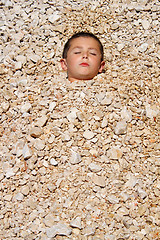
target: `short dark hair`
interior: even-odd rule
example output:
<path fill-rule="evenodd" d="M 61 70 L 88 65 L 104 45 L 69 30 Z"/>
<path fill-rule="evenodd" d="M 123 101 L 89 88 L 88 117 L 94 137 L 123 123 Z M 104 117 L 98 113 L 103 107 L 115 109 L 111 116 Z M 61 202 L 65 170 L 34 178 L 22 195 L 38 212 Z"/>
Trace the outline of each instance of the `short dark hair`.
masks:
<path fill-rule="evenodd" d="M 87 32 L 77 32 L 79 33 L 75 33 L 71 38 L 67 39 L 69 40 L 65 43 L 62 55 L 62 56 L 65 60 L 67 58 L 67 54 L 69 49 L 71 45 L 71 41 L 74 39 L 81 37 L 90 37 L 96 40 L 99 44 L 101 55 L 101 61 L 103 60 L 104 56 L 103 46 L 101 42 L 100 41 L 97 36 L 96 37 L 93 33 Z"/>

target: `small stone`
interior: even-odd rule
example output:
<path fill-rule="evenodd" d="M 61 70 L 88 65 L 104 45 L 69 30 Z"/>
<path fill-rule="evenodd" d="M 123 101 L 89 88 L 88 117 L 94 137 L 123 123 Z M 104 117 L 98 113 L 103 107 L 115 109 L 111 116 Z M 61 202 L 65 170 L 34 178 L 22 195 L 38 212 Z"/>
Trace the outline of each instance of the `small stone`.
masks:
<path fill-rule="evenodd" d="M 9 102 L 3 102 L 1 105 L 3 112 L 7 112 L 10 106 Z"/>
<path fill-rule="evenodd" d="M 41 136 L 43 133 L 42 129 L 39 127 L 32 127 L 30 130 L 30 134 L 31 136 L 36 138 Z"/>
<path fill-rule="evenodd" d="M 118 29 L 119 27 L 119 23 L 117 22 L 118 23 L 114 23 L 111 25 L 111 29 L 114 30 Z"/>
<path fill-rule="evenodd" d="M 115 134 L 118 135 L 125 134 L 127 130 L 127 125 L 126 121 L 122 120 L 123 121 L 118 122 L 115 128 Z"/>
<path fill-rule="evenodd" d="M 75 164 L 77 164 L 81 162 L 81 156 L 79 155 L 80 154 L 72 150 L 71 151 L 70 163 L 74 165 Z"/>
<path fill-rule="evenodd" d="M 30 190 L 28 186 L 24 186 L 23 188 L 22 186 L 21 193 L 25 196 L 27 196 Z"/>
<path fill-rule="evenodd" d="M 48 20 L 52 23 L 53 23 L 61 18 L 60 17 L 60 16 L 58 11 L 55 11 L 54 13 L 49 16 Z"/>
<path fill-rule="evenodd" d="M 119 203 L 119 199 L 115 196 L 113 195 L 109 195 L 107 198 L 108 201 L 113 204 L 118 204 Z"/>
<path fill-rule="evenodd" d="M 35 54 L 30 54 L 32 55 L 29 55 L 30 60 L 34 62 L 32 63 L 37 63 L 41 58 L 39 55 Z"/>
<path fill-rule="evenodd" d="M 121 43 L 119 44 L 117 44 L 117 50 L 120 51 L 124 48 L 125 44 Z"/>
<path fill-rule="evenodd" d="M 8 194 L 4 196 L 4 200 L 7 201 L 9 201 L 10 202 L 12 198 L 12 197 L 13 196 Z"/>
<path fill-rule="evenodd" d="M 19 70 L 22 69 L 22 63 L 20 62 L 16 62 L 15 65 L 15 70 Z"/>
<path fill-rule="evenodd" d="M 55 140 L 55 136 L 52 134 L 48 140 L 48 143 L 52 144 Z"/>
<path fill-rule="evenodd" d="M 35 126 L 42 127 L 45 125 L 48 119 L 48 117 L 46 116 L 42 116 L 41 118 L 37 119 L 37 122 L 36 120 Z"/>
<path fill-rule="evenodd" d="M 121 118 L 125 120 L 127 122 L 131 122 L 132 120 L 132 116 L 131 112 L 127 110 L 126 106 L 124 107 L 123 108 L 121 112 Z"/>
<path fill-rule="evenodd" d="M 136 177 L 132 174 L 129 174 L 129 180 L 125 183 L 125 187 L 129 187 L 132 188 L 136 185 L 138 181 Z"/>
<path fill-rule="evenodd" d="M 101 171 L 102 168 L 94 163 L 92 163 L 88 166 L 89 168 L 92 172 L 97 172 Z"/>
<path fill-rule="evenodd" d="M 69 236 L 72 232 L 72 230 L 65 225 L 61 223 L 57 223 L 59 224 L 52 226 L 52 227 L 47 229 L 46 232 L 48 238 L 52 238 L 56 236 L 56 235 L 65 236 L 69 237 Z"/>
<path fill-rule="evenodd" d="M 6 171 L 5 176 L 6 174 L 6 178 L 9 178 L 14 176 L 16 174 L 14 173 L 12 168 L 8 168 Z"/>
<path fill-rule="evenodd" d="M 40 139 L 36 139 L 35 144 L 34 145 L 37 150 L 43 150 L 45 147 L 45 141 Z"/>
<path fill-rule="evenodd" d="M 95 233 L 95 229 L 91 227 L 87 227 L 83 230 L 83 234 L 86 236 L 94 235 Z"/>
<path fill-rule="evenodd" d="M 92 131 L 86 130 L 83 135 L 84 137 L 85 138 L 89 140 L 92 139 L 95 135 Z"/>
<path fill-rule="evenodd" d="M 138 195 L 143 199 L 147 197 L 147 193 L 140 187 L 138 187 L 137 190 Z"/>
<path fill-rule="evenodd" d="M 57 104 L 55 103 L 57 102 L 51 102 L 49 106 L 49 111 L 52 112 L 55 108 Z"/>
<path fill-rule="evenodd" d="M 148 46 L 148 44 L 146 43 L 144 43 L 138 47 L 138 51 L 143 52 L 145 52 L 147 50 Z"/>
<path fill-rule="evenodd" d="M 22 151 L 23 152 L 23 156 L 25 160 L 30 158 L 32 155 L 32 153 L 30 149 L 26 143 Z"/>
<path fill-rule="evenodd" d="M 75 108 L 73 108 L 69 114 L 67 116 L 68 121 L 70 122 L 74 122 L 77 117 L 77 112 L 79 111 Z"/>
<path fill-rule="evenodd" d="M 139 215 L 142 216 L 144 215 L 147 209 L 147 205 L 141 205 L 143 206 L 139 206 L 138 211 Z"/>
<path fill-rule="evenodd" d="M 122 150 L 120 148 L 114 147 L 110 149 L 110 151 L 109 149 L 107 153 L 109 158 L 115 160 L 117 160 L 121 158 L 123 154 Z"/>
<path fill-rule="evenodd" d="M 50 159 L 50 164 L 54 166 L 57 166 L 58 164 L 58 162 L 53 158 Z"/>
<path fill-rule="evenodd" d="M 112 98 L 107 96 L 101 101 L 101 105 L 104 105 L 109 106 L 112 102 Z"/>
<path fill-rule="evenodd" d="M 92 177 L 92 181 L 93 181 L 95 185 L 102 187 L 105 187 L 106 185 L 105 178 L 97 175 L 95 174 L 94 173 Z"/>
<path fill-rule="evenodd" d="M 24 199 L 24 195 L 21 193 L 17 193 L 15 197 L 16 200 L 21 201 Z"/>
<path fill-rule="evenodd" d="M 143 27 L 145 30 L 149 29 L 150 25 L 150 23 L 147 19 L 143 19 L 141 22 Z"/>
<path fill-rule="evenodd" d="M 76 228 L 81 229 L 82 227 L 81 222 L 81 218 L 79 217 L 77 217 L 71 221 L 70 226 Z"/>
<path fill-rule="evenodd" d="M 101 124 L 101 127 L 104 128 L 108 126 L 108 121 L 106 117 L 104 117 Z"/>
<path fill-rule="evenodd" d="M 149 104 L 147 105 L 146 106 L 146 117 L 151 118 L 151 119 L 157 116 L 159 112 L 159 111 L 155 106 L 155 108 L 150 106 Z"/>
<path fill-rule="evenodd" d="M 21 108 L 21 113 L 25 113 L 30 111 L 32 106 L 31 105 L 30 103 L 25 103 Z"/>

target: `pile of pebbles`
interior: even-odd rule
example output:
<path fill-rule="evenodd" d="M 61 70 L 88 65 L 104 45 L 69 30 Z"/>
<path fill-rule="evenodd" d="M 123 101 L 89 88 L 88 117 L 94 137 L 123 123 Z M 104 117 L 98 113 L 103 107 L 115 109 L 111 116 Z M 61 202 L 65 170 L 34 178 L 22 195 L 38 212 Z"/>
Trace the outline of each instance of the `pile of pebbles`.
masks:
<path fill-rule="evenodd" d="M 0 239 L 23 239 L 27 240 L 36 239 L 46 240 L 55 239 L 118 240 L 122 239 L 147 240 L 160 238 L 160 130 L 160 37 L 159 33 L 160 9 L 160 2 L 144 0 L 130 1 L 85 1 L 52 1 L 42 0 L 32 1 L 0 0 L 0 103 L 0 195 Z M 106 66 L 105 71 L 90 81 L 82 81 L 70 83 L 66 77 L 66 73 L 62 72 L 59 62 L 65 41 L 76 31 L 92 31 L 99 37 L 104 46 Z"/>

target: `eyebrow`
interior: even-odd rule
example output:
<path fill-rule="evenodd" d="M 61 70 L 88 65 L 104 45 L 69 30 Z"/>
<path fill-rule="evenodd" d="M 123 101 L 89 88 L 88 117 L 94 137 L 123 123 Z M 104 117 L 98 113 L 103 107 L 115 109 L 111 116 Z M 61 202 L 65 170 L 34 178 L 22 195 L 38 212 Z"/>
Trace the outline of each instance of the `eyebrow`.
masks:
<path fill-rule="evenodd" d="M 77 48 L 82 49 L 84 47 L 78 46 L 77 46 L 72 49 L 73 50 Z M 87 49 L 92 50 L 99 51 L 95 48 L 93 48 L 91 47 Z"/>

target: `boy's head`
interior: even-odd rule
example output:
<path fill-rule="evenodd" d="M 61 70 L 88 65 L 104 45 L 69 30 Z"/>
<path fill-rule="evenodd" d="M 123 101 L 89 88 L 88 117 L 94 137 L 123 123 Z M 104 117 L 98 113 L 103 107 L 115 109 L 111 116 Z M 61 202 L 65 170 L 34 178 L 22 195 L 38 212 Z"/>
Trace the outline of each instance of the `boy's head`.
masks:
<path fill-rule="evenodd" d="M 65 44 L 61 61 L 61 65 L 63 70 L 67 71 L 68 75 L 68 79 L 71 81 L 80 80 L 89 80 L 91 79 L 103 70 L 104 66 L 103 55 L 103 47 L 100 41 L 94 34 L 87 32 L 81 32 L 74 34 Z"/>

